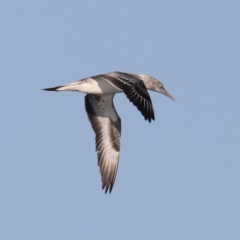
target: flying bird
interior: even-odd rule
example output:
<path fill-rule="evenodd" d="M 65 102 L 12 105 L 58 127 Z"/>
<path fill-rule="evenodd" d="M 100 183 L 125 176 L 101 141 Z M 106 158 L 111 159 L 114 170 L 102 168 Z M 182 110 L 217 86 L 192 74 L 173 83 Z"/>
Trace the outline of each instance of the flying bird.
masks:
<path fill-rule="evenodd" d="M 59 86 L 55 87 L 42 89 L 48 91 L 74 91 L 86 93 L 85 100 L 85 107 L 88 117 L 96 136 L 95 138 L 97 155 L 98 155 L 98 164 L 100 169 L 102 184 L 102 189 L 107 193 L 112 191 L 116 177 L 119 159 L 120 147 L 121 125 L 121 120 L 114 106 L 113 101 L 114 95 L 117 93 L 125 93 L 130 102 L 134 104 L 147 121 L 155 120 L 153 107 L 150 96 L 147 89 L 164 94 L 166 96 L 174 100 L 174 99 L 166 90 L 161 82 L 150 76 L 143 74 L 134 74 L 119 72 L 112 72 L 104 74 L 98 75 L 82 79 L 63 86 Z"/>

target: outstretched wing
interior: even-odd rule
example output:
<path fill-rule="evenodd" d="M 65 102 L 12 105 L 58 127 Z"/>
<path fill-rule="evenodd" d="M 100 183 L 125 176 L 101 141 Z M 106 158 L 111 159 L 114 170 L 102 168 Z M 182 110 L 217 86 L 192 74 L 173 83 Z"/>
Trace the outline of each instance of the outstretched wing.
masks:
<path fill-rule="evenodd" d="M 113 104 L 113 100 L 114 94 L 104 95 L 91 95 L 87 94 L 85 97 L 85 106 L 89 120 L 96 135 L 96 150 L 98 153 L 98 163 L 100 170 L 102 181 L 102 189 L 105 189 L 105 193 L 107 193 L 108 189 L 110 193 L 114 185 L 115 179 L 116 177 L 119 159 L 120 146 L 121 124 L 121 120 L 118 115 L 115 109 Z"/>
<path fill-rule="evenodd" d="M 151 120 L 155 120 L 154 114 L 154 110 L 152 104 L 150 96 L 148 93 L 147 89 L 144 84 L 144 82 L 135 75 L 133 74 L 124 73 L 120 72 L 114 72 L 110 73 L 94 76 L 92 78 L 97 80 L 99 78 L 103 79 L 107 81 L 111 84 L 120 89 L 125 93 L 128 98 L 138 109 L 141 112 L 145 119 L 151 122 Z"/>

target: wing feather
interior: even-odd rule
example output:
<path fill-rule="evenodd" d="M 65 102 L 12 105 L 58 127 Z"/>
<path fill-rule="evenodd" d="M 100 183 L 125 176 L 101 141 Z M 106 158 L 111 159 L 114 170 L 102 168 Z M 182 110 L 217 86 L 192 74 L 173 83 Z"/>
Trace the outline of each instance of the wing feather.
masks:
<path fill-rule="evenodd" d="M 96 150 L 98 153 L 98 163 L 100 170 L 102 181 L 102 188 L 105 189 L 105 193 L 112 191 L 116 177 L 119 159 L 120 146 L 121 124 L 121 120 L 118 115 L 115 109 L 113 104 L 113 100 L 114 94 L 104 95 L 89 95 L 89 94 L 85 96 L 85 106 L 89 120 L 96 135 L 95 142 L 96 140 Z"/>
<path fill-rule="evenodd" d="M 152 121 L 150 120 L 155 120 L 154 114 L 154 110 L 152 104 L 150 96 L 145 85 L 143 81 L 133 74 L 124 73 L 120 72 L 113 72 L 111 73 L 99 75 L 93 77 L 91 77 L 95 79 L 100 78 L 105 80 L 119 89 L 123 89 L 122 90 L 125 94 L 129 100 L 129 101 L 133 103 L 142 114 L 144 117 L 146 121 L 147 119 L 150 123 Z"/>

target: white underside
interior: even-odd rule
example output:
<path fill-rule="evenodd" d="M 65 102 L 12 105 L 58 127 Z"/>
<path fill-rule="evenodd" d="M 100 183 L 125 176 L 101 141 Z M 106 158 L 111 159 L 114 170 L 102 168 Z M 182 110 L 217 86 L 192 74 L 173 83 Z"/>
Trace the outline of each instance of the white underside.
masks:
<path fill-rule="evenodd" d="M 91 78 L 90 78 L 80 81 L 74 82 L 62 87 L 58 88 L 58 91 L 77 91 L 89 94 L 109 94 L 118 93 L 122 92 L 122 90 L 116 87 L 107 81 L 103 79 L 95 80 Z"/>

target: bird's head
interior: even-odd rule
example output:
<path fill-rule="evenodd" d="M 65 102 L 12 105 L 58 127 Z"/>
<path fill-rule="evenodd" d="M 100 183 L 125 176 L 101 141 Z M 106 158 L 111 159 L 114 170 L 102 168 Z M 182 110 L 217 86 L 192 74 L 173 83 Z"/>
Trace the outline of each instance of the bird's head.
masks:
<path fill-rule="evenodd" d="M 164 87 L 162 83 L 158 80 L 148 75 L 144 74 L 137 74 L 139 78 L 143 81 L 147 89 L 157 92 L 161 93 L 170 98 L 173 100 L 175 100 L 167 91 Z"/>

